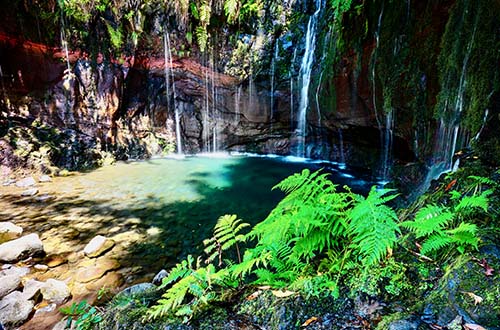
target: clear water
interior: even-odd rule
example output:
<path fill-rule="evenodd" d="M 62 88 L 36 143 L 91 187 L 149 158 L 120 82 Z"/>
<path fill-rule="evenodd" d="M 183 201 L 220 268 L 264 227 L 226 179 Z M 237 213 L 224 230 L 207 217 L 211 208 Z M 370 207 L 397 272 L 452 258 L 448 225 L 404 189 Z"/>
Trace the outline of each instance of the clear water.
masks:
<path fill-rule="evenodd" d="M 101 234 L 112 238 L 121 233 L 126 239 L 140 236 L 118 256 L 123 267 L 139 267 L 143 275 L 154 273 L 164 267 L 168 267 L 189 254 L 199 255 L 202 250 L 202 240 L 209 237 L 218 218 L 225 214 L 236 214 L 245 221 L 253 224 L 264 219 L 284 195 L 272 187 L 288 176 L 305 168 L 316 169 L 323 168 L 331 172 L 332 181 L 341 185 L 348 184 L 357 192 L 364 193 L 371 184 L 358 178 L 360 174 L 339 171 L 336 164 L 291 157 L 238 155 L 234 156 L 220 155 L 216 157 L 212 154 L 208 156 L 186 157 L 120 163 L 90 172 L 63 178 L 55 178 L 52 183 L 39 185 L 39 196 L 46 194 L 56 196 L 54 200 L 40 202 L 33 199 L 20 200 L 15 187 L 3 188 L 0 204 L 0 218 L 14 221 L 33 232 L 46 233 L 46 240 L 58 240 L 57 244 L 69 246 L 77 251 L 95 235 Z M 62 234 L 72 228 L 79 232 L 78 237 L 68 237 Z"/>

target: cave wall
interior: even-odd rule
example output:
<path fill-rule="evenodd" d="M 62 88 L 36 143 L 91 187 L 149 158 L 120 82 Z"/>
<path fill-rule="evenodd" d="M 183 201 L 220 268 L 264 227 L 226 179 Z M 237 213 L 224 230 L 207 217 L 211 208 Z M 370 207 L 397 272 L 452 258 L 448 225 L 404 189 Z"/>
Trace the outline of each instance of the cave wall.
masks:
<path fill-rule="evenodd" d="M 125 42 L 120 49 L 112 51 L 106 26 L 93 19 L 95 31 L 92 38 L 73 41 L 66 61 L 65 50 L 58 47 L 61 27 L 56 24 L 37 41 L 33 31 L 13 36 L 15 22 L 1 26 L 2 109 L 4 117 L 23 117 L 41 121 L 95 140 L 94 144 L 119 154 L 121 158 L 143 157 L 175 150 L 175 111 L 179 115 L 183 151 L 190 153 L 231 150 L 266 153 L 293 154 L 296 143 L 297 115 L 300 97 L 301 60 L 304 55 L 304 39 L 309 18 L 316 9 L 314 1 L 288 2 L 278 12 L 268 0 L 269 14 L 259 16 L 238 31 L 224 23 L 216 14 L 208 27 L 210 35 L 205 51 L 188 39 L 188 34 L 163 11 L 148 7 L 140 10 L 142 34 L 135 43 Z M 497 152 L 498 138 L 490 124 L 498 120 L 499 45 L 499 2 L 489 0 L 477 5 L 467 0 L 427 1 L 378 1 L 356 2 L 339 20 L 334 9 L 325 4 L 320 13 L 307 116 L 306 152 L 309 157 L 326 159 L 372 169 L 374 176 L 385 178 L 392 167 L 413 164 L 419 168 L 443 162 L 443 169 L 450 167 L 456 150 L 476 144 L 487 145 L 491 154 Z M 163 38 L 166 30 L 170 33 L 172 61 L 165 61 Z M 26 17 L 34 15 L 32 9 L 18 8 Z M 104 12 L 102 16 L 110 22 L 109 12 Z M 173 76 L 165 80 L 166 70 Z"/>

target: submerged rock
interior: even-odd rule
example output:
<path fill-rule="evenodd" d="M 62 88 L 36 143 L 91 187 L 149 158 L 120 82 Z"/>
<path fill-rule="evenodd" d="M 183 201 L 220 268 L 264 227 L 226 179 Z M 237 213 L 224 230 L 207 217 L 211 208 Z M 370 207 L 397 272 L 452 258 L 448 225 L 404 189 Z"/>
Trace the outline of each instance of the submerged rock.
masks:
<path fill-rule="evenodd" d="M 0 222 L 0 243 L 6 242 L 19 237 L 22 234 L 23 230 L 22 228 L 16 225 L 11 222 Z"/>
<path fill-rule="evenodd" d="M 22 293 L 18 291 L 14 291 L 8 295 L 3 298 L 0 302 L 0 323 L 7 326 L 11 325 L 13 326 L 19 324 L 23 322 L 28 318 L 32 311 L 34 306 L 34 302 L 25 298 Z"/>
<path fill-rule="evenodd" d="M 13 262 L 19 260 L 23 258 L 40 254 L 44 252 L 43 248 L 43 244 L 38 235 L 34 233 L 2 244 L 0 244 L 0 261 L 9 262 Z"/>
<path fill-rule="evenodd" d="M 84 254 L 88 257 L 92 258 L 97 257 L 101 255 L 109 250 L 114 246 L 115 242 L 112 240 L 100 235 L 99 235 L 95 237 L 85 246 L 84 250 Z"/>

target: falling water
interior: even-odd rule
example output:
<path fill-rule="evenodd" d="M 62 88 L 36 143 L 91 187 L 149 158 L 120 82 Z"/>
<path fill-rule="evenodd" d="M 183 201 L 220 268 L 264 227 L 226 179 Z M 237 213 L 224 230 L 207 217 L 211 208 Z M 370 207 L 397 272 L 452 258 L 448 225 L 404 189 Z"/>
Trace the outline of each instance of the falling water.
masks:
<path fill-rule="evenodd" d="M 294 65 L 296 58 L 297 50 L 297 46 L 294 50 L 290 69 L 290 127 L 294 127 L 294 87 L 293 89 L 294 83 L 293 73 L 294 71 Z"/>
<path fill-rule="evenodd" d="M 203 133 L 204 149 L 205 153 L 210 151 L 210 144 L 209 139 L 210 141 L 209 124 L 209 72 L 208 74 L 209 68 L 209 61 L 207 57 L 206 59 L 205 76 L 205 94 L 203 110 L 203 130 L 202 128 Z"/>
<path fill-rule="evenodd" d="M 214 153 L 218 151 L 218 127 L 219 121 L 218 119 L 216 105 L 217 107 L 217 89 L 215 83 L 215 65 L 214 52 L 212 52 L 211 63 L 211 75 L 210 79 L 211 83 L 212 115 L 213 120 L 214 122 L 212 134 L 212 144 L 213 148 L 212 150 Z"/>
<path fill-rule="evenodd" d="M 339 164 L 339 168 L 344 169 L 345 167 L 346 162 L 345 159 L 344 144 L 342 130 L 341 128 L 338 129 L 339 137 L 339 143 L 340 155 Z"/>
<path fill-rule="evenodd" d="M 275 81 L 276 61 L 278 60 L 279 52 L 278 54 L 279 49 L 278 40 L 276 40 L 274 52 L 272 59 L 271 66 L 271 84 L 270 89 L 271 87 L 270 96 L 270 117 L 271 125 L 274 118 L 274 94 L 275 90 L 274 89 L 275 85 Z"/>
<path fill-rule="evenodd" d="M 239 85 L 235 94 L 235 119 L 234 126 L 237 127 L 239 123 L 241 114 L 240 106 L 241 100 L 242 85 Z"/>
<path fill-rule="evenodd" d="M 475 38 L 475 37 L 479 16 L 477 14 L 472 32 L 471 39 L 469 40 L 462 64 L 462 68 L 459 81 L 457 94 L 455 103 L 452 107 L 453 111 L 450 122 L 447 122 L 441 117 L 436 144 L 436 152 L 444 163 L 446 172 L 454 168 L 453 157 L 457 149 L 459 142 L 463 144 L 468 144 L 467 132 L 460 128 L 459 118 L 464 108 L 464 101 L 467 82 L 466 76 L 467 72 L 467 68 Z M 449 105 L 450 100 L 446 99 L 444 107 L 445 112 Z"/>
<path fill-rule="evenodd" d="M 394 110 L 390 108 L 390 111 L 386 114 L 385 133 L 383 141 L 384 145 L 383 146 L 383 156 L 381 176 L 382 181 L 386 181 L 388 177 L 391 163 L 392 153 L 393 136 L 394 118 Z"/>
<path fill-rule="evenodd" d="M 300 70 L 301 76 L 301 87 L 298 117 L 298 124 L 296 132 L 296 136 L 298 141 L 296 155 L 300 157 L 305 157 L 305 138 L 307 133 L 306 130 L 306 116 L 309 105 L 309 87 L 311 78 L 312 68 L 314 60 L 314 56 L 316 37 L 317 20 L 321 9 L 321 0 L 316 0 L 316 10 L 309 20 L 307 28 L 305 44 L 305 53 L 303 57 Z"/>
<path fill-rule="evenodd" d="M 379 46 L 380 40 L 380 33 L 382 20 L 384 9 L 384 3 L 382 3 L 382 8 L 378 18 L 378 22 L 377 29 L 375 32 L 376 45 L 373 53 L 372 66 L 372 99 L 375 117 L 380 132 L 382 132 L 380 119 L 378 114 L 376 98 L 376 69 L 377 51 Z"/>
<path fill-rule="evenodd" d="M 176 137 L 177 153 L 182 155 L 182 142 L 181 138 L 180 117 L 179 109 L 176 105 L 176 97 L 175 82 L 173 72 L 173 66 L 171 50 L 169 34 L 165 30 L 164 37 L 164 57 L 165 63 L 164 67 L 165 73 L 165 82 L 167 97 L 167 104 L 171 104 L 168 100 L 170 99 L 170 93 L 169 89 L 170 79 L 172 84 L 172 102 L 174 109 L 175 117 Z"/>

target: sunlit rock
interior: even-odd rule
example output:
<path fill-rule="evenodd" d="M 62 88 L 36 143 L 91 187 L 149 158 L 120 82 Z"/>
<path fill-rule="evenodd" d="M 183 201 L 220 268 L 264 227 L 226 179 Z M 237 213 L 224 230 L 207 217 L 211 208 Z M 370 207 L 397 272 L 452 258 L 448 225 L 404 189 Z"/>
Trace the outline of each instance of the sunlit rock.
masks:
<path fill-rule="evenodd" d="M 48 279 L 40 290 L 42 295 L 45 300 L 58 304 L 61 304 L 67 300 L 71 295 L 69 287 L 67 286 L 65 282 L 53 279 Z"/>
<path fill-rule="evenodd" d="M 23 197 L 28 197 L 36 195 L 38 193 L 38 189 L 34 188 L 29 188 L 31 189 L 28 189 L 22 192 L 21 195 Z"/>
<path fill-rule="evenodd" d="M 20 180 L 15 183 L 16 186 L 22 188 L 31 187 L 29 186 L 34 186 L 36 183 L 35 179 L 32 177 L 27 177 L 25 178 Z"/>
<path fill-rule="evenodd" d="M 84 251 L 85 256 L 92 258 L 97 257 L 101 255 L 109 250 L 114 246 L 115 242 L 112 240 L 100 235 L 99 235 L 95 237 L 85 246 Z"/>
<path fill-rule="evenodd" d="M 21 259 L 27 257 L 43 253 L 43 244 L 38 235 L 33 233 L 11 241 L 1 244 L 0 245 L 0 261 L 9 262 L 16 261 Z"/>
<path fill-rule="evenodd" d="M 8 241 L 17 238 L 22 234 L 23 230 L 21 227 L 17 226 L 10 222 L 0 222 L 0 243 Z"/>

